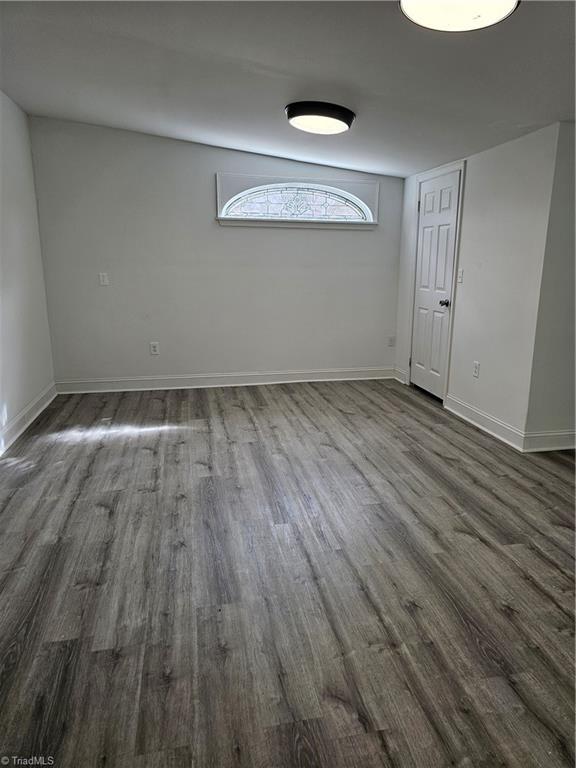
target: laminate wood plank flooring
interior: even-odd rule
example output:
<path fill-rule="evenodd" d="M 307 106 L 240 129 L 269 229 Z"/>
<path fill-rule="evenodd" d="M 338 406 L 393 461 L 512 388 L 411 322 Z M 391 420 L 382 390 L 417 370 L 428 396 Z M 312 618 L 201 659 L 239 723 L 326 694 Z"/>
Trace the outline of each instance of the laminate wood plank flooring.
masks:
<path fill-rule="evenodd" d="M 451 415 L 430 397 L 392 381 L 346 382 L 59 396 L 0 461 L 0 756 L 53 756 L 56 768 L 560 768 L 573 765 L 574 563 L 574 454 L 567 452 L 522 455 Z"/>

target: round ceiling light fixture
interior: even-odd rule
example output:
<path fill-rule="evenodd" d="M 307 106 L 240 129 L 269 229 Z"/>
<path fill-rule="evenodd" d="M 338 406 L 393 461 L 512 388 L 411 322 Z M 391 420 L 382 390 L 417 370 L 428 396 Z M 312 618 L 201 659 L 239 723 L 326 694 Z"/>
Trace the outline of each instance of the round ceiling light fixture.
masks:
<path fill-rule="evenodd" d="M 330 103 L 314 101 L 302 101 L 292 103 L 286 106 L 285 110 L 288 121 L 294 127 L 300 130 L 312 133 L 325 135 L 342 133 L 349 130 L 355 118 L 355 113 L 345 107 Z"/>
<path fill-rule="evenodd" d="M 519 4 L 519 0 L 400 0 L 400 7 L 404 14 L 412 21 L 421 26 L 440 31 L 453 32 L 459 32 L 475 30 L 494 25 L 502 21 L 513 13 Z"/>

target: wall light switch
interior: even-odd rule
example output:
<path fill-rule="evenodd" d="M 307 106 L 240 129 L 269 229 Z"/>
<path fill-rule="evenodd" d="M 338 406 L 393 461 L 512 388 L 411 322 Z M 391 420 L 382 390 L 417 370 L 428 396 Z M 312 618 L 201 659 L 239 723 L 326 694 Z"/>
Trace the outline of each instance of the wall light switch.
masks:
<path fill-rule="evenodd" d="M 109 281 L 109 276 L 107 272 L 102 272 L 100 273 L 99 274 L 99 282 L 100 286 L 107 286 L 111 283 Z"/>
<path fill-rule="evenodd" d="M 463 276 L 464 270 L 461 268 L 457 270 L 457 283 L 463 283 Z"/>
<path fill-rule="evenodd" d="M 474 361 L 473 364 L 473 369 L 472 374 L 473 372 L 473 377 L 479 378 L 480 370 L 480 364 L 478 361 Z"/>
<path fill-rule="evenodd" d="M 160 353 L 159 342 L 153 341 L 149 343 L 150 353 L 150 355 L 159 355 Z"/>
<path fill-rule="evenodd" d="M 396 346 L 396 336 L 389 336 L 388 339 L 388 347 L 392 347 L 391 348 Z"/>

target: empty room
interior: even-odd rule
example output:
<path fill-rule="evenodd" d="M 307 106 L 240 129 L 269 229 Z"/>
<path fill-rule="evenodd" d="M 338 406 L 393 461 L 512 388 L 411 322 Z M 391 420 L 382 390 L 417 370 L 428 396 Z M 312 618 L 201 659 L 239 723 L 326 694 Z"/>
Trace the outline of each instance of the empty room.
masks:
<path fill-rule="evenodd" d="M 200 2 L 27 2 L 0 0 L 0 765 L 93 768 L 567 768 L 574 767 L 574 285 L 574 3 L 568 0 L 207 0 Z"/>

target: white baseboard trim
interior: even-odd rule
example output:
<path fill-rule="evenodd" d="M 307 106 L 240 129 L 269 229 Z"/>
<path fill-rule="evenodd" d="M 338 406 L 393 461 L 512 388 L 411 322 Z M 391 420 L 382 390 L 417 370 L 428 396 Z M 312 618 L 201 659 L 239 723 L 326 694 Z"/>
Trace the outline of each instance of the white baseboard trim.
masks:
<path fill-rule="evenodd" d="M 398 381 L 404 384 L 408 384 L 409 380 L 408 372 L 404 370 L 399 368 L 394 368 L 394 378 Z"/>
<path fill-rule="evenodd" d="M 538 452 L 571 449 L 575 447 L 575 432 L 571 430 L 531 432 L 525 432 L 449 394 L 444 401 L 444 407 L 449 411 L 521 452 Z"/>
<path fill-rule="evenodd" d="M 55 384 L 51 383 L 33 400 L 7 422 L 0 430 L 0 456 L 4 453 L 53 400 L 58 393 Z"/>
<path fill-rule="evenodd" d="M 144 390 L 154 390 L 238 386 L 323 381 L 339 381 L 365 379 L 387 379 L 394 378 L 394 368 L 351 368 L 299 371 L 253 372 L 238 372 L 214 374 L 200 374 L 160 376 L 122 377 L 110 379 L 61 379 L 56 382 L 57 392 L 65 394 Z"/>
<path fill-rule="evenodd" d="M 523 451 L 524 437 L 524 432 L 505 422 L 453 396 L 449 395 L 444 399 L 444 407 L 449 411 L 520 451 Z"/>
<path fill-rule="evenodd" d="M 557 431 L 551 431 L 529 432 L 525 433 L 523 452 L 533 452 L 563 450 L 575 449 L 576 445 L 576 432 L 573 430 L 561 430 Z"/>

